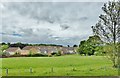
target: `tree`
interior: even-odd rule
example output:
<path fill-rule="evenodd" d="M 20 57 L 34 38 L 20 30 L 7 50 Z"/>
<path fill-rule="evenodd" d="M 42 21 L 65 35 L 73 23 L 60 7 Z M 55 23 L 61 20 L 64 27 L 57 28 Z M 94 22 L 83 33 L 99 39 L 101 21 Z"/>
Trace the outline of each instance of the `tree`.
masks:
<path fill-rule="evenodd" d="M 10 43 L 8 41 L 7 45 L 10 46 Z"/>
<path fill-rule="evenodd" d="M 104 42 L 107 46 L 109 46 L 110 49 L 109 48 L 110 52 L 108 52 L 108 55 L 112 62 L 113 62 L 113 66 L 116 67 L 118 64 L 116 60 L 118 59 L 118 50 L 117 50 L 118 48 L 117 43 L 119 42 L 120 38 L 120 1 L 115 2 L 113 1 L 110 2 L 110 0 L 107 4 L 106 2 L 103 7 L 102 8 L 102 9 L 104 13 L 105 14 L 101 14 L 99 17 L 99 20 L 97 24 L 94 26 L 92 26 L 92 27 L 94 34 L 99 36 Z M 111 45 L 113 48 L 110 47 Z"/>
<path fill-rule="evenodd" d="M 85 43 L 87 41 L 84 40 L 82 41 L 81 41 L 78 49 L 77 50 L 78 53 L 81 54 L 85 54 L 85 49 L 84 51 Z"/>
<path fill-rule="evenodd" d="M 18 43 L 10 44 L 9 43 L 7 44 L 11 47 L 20 47 L 21 49 L 29 44 L 24 44 L 20 42 L 16 42 Z"/>
<path fill-rule="evenodd" d="M 62 55 L 60 49 L 56 55 L 58 56 L 61 56 Z"/>
<path fill-rule="evenodd" d="M 1 51 L 3 51 L 9 48 L 9 46 L 7 45 L 2 45 L 1 47 Z"/>
<path fill-rule="evenodd" d="M 99 36 L 95 35 L 94 36 L 90 36 L 88 40 L 84 41 L 86 40 L 80 42 L 80 43 L 79 47 L 77 51 L 79 52 L 79 54 L 91 55 L 95 55 L 94 54 L 96 51 L 99 52 L 100 52 L 99 48 L 101 48 L 102 44 L 101 46 L 102 42 L 102 41 Z"/>
<path fill-rule="evenodd" d="M 0 50 L 0 56 L 3 56 L 4 54 L 4 52 L 3 51 L 9 48 L 9 46 L 5 44 L 3 45 L 1 45 Z"/>
<path fill-rule="evenodd" d="M 6 43 L 4 42 L 0 43 L 3 45 L 6 45 Z"/>
<path fill-rule="evenodd" d="M 103 42 L 100 38 L 99 36 L 95 35 L 94 36 L 90 36 L 88 40 L 87 41 L 87 47 L 85 48 L 87 48 L 89 52 L 87 53 L 90 55 L 94 55 L 95 52 L 100 52 L 100 48 L 102 47 L 103 43 Z"/>
<path fill-rule="evenodd" d="M 73 47 L 79 47 L 77 45 L 73 45 Z"/>
<path fill-rule="evenodd" d="M 66 45 L 69 47 L 70 47 L 70 45 Z"/>

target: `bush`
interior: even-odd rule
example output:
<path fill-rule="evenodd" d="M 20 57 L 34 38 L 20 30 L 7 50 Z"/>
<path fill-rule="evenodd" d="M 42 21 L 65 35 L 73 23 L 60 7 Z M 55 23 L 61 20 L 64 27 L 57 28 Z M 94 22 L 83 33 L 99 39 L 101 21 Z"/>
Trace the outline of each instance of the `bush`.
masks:
<path fill-rule="evenodd" d="M 94 55 L 99 56 L 103 56 L 105 54 L 101 52 L 94 52 Z"/>
<path fill-rule="evenodd" d="M 4 52 L 3 51 L 2 56 L 10 56 L 10 54 L 6 52 Z"/>
<path fill-rule="evenodd" d="M 48 55 L 48 57 L 52 57 L 52 55 Z"/>
<path fill-rule="evenodd" d="M 85 56 L 85 54 L 81 54 L 81 56 Z"/>
<path fill-rule="evenodd" d="M 62 55 L 60 50 L 59 52 L 58 50 L 58 53 L 56 53 L 56 56 L 61 56 Z"/>
<path fill-rule="evenodd" d="M 28 55 L 28 56 L 32 56 L 33 55 L 31 51 L 30 51 Z"/>
<path fill-rule="evenodd" d="M 12 56 L 21 56 L 19 52 L 17 52 Z"/>
<path fill-rule="evenodd" d="M 26 55 L 29 57 L 47 57 L 49 55 L 38 53 L 36 54 L 32 54 Z"/>
<path fill-rule="evenodd" d="M 9 48 L 9 46 L 7 45 L 3 45 L 0 47 L 1 49 L 1 51 L 3 51 Z"/>

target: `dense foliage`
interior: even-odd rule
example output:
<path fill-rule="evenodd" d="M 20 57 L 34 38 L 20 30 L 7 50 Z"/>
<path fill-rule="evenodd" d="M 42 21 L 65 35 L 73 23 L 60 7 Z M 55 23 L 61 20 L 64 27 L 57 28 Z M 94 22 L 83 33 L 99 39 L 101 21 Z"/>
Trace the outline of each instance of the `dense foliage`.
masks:
<path fill-rule="evenodd" d="M 6 54 L 2 52 L 10 47 L 9 46 L 5 44 L 3 45 L 1 45 L 0 48 L 0 58 L 3 54 L 4 55 Z"/>
<path fill-rule="evenodd" d="M 95 55 L 93 54 L 99 55 L 103 54 L 102 51 L 101 51 L 103 46 L 102 41 L 99 36 L 93 35 L 95 36 L 90 36 L 88 40 L 84 41 L 86 40 L 81 41 L 79 46 L 78 50 L 77 50 L 79 54 L 84 55 Z"/>

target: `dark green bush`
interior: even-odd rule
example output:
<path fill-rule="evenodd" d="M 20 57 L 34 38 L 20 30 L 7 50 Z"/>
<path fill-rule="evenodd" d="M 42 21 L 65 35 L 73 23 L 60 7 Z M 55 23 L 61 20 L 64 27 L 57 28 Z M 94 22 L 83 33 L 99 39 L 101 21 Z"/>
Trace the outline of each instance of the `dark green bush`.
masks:
<path fill-rule="evenodd" d="M 38 53 L 36 54 L 32 54 L 26 55 L 29 57 L 47 57 L 49 55 Z"/>

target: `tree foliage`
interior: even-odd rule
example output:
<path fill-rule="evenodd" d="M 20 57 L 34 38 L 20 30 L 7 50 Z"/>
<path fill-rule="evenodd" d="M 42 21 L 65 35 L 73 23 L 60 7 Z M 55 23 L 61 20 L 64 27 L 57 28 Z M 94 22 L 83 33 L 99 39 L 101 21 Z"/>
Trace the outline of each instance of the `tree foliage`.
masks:
<path fill-rule="evenodd" d="M 3 51 L 9 48 L 9 46 L 7 45 L 2 45 L 1 47 L 1 51 Z"/>
<path fill-rule="evenodd" d="M 107 52 L 109 54 L 107 54 L 111 59 L 112 63 L 113 61 L 113 66 L 116 67 L 118 65 L 116 60 L 118 59 L 118 47 L 117 43 L 119 42 L 120 38 L 120 1 L 115 2 L 113 1 L 110 2 L 110 0 L 107 4 L 106 2 L 103 7 L 102 8 L 102 9 L 104 13 L 105 14 L 102 14 L 98 17 L 100 18 L 98 22 L 95 26 L 92 26 L 92 27 L 94 34 L 100 36 L 101 39 L 103 40 L 107 47 L 105 48 L 109 48 Z"/>
<path fill-rule="evenodd" d="M 88 40 L 84 41 L 86 40 L 81 41 L 78 49 L 77 52 L 79 52 L 79 54 L 90 55 L 94 55 L 95 52 L 100 52 L 100 48 L 102 47 L 101 43 L 102 45 L 102 41 L 99 36 L 93 35 L 95 36 L 90 36 Z"/>
<path fill-rule="evenodd" d="M 5 42 L 1 43 L 1 45 L 8 45 L 10 47 L 20 47 L 21 49 L 25 47 L 26 46 L 58 46 L 62 47 L 62 45 L 50 44 L 31 44 L 18 42 L 16 43 L 11 43 L 13 44 L 9 43 L 3 43 Z"/>

